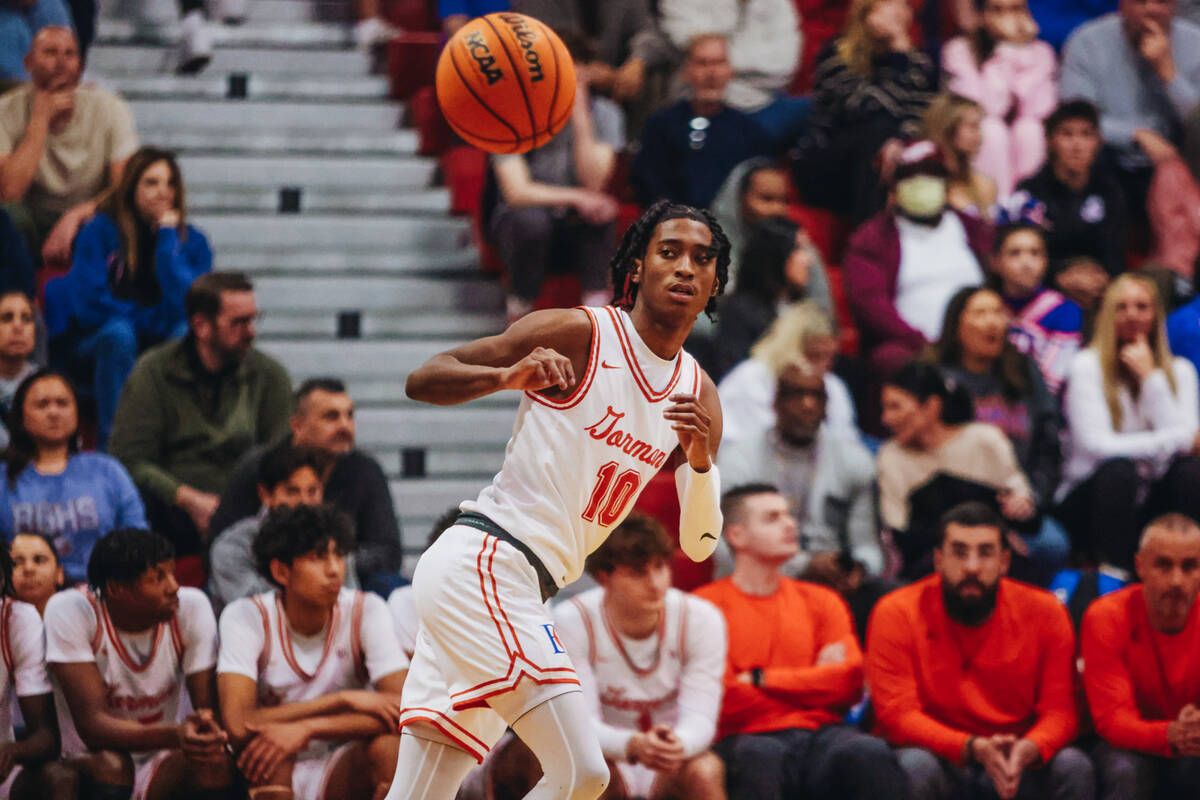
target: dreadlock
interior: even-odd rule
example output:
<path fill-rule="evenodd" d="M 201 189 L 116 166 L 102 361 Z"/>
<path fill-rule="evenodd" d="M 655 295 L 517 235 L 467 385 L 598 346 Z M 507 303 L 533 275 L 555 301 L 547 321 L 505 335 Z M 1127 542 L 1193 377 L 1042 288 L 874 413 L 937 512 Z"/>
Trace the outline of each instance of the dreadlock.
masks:
<path fill-rule="evenodd" d="M 707 210 L 676 203 L 662 199 L 650 207 L 638 218 L 626 232 L 618 249 L 610 264 L 612 283 L 614 290 L 613 305 L 629 311 L 637 298 L 638 284 L 632 281 L 635 260 L 644 258 L 656 229 L 663 222 L 675 219 L 691 219 L 705 224 L 712 234 L 712 246 L 716 251 L 716 273 L 718 284 L 718 296 L 722 293 L 727 282 L 729 265 L 731 260 L 731 244 L 715 217 Z M 716 296 L 712 296 L 705 307 L 705 312 L 711 318 L 716 310 Z"/>

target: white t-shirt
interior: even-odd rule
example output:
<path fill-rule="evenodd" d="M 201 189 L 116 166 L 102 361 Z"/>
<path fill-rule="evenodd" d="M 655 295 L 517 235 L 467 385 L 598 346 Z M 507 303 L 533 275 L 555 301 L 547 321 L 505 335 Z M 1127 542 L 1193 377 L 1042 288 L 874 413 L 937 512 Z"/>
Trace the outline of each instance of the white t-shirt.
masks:
<path fill-rule="evenodd" d="M 930 342 L 940 337 L 945 309 L 951 297 L 961 288 L 983 283 L 983 274 L 978 260 L 970 249 L 964 224 L 955 213 L 945 212 L 937 226 L 931 227 L 919 224 L 898 215 L 896 219 L 900 241 L 901 260 L 897 280 L 895 306 L 900 317 L 909 325 L 924 334 Z"/>
<path fill-rule="evenodd" d="M 605 590 L 597 587 L 554 607 L 555 631 L 571 657 L 584 691 L 597 719 L 597 732 L 605 757 L 622 760 L 631 737 L 658 724 L 669 724 L 683 743 L 687 758 L 706 750 L 714 736 L 720 709 L 727 642 L 724 617 L 714 604 L 675 589 L 668 590 L 663 625 L 657 634 L 637 641 L 616 632 L 607 622 L 601 604 Z"/>
<path fill-rule="evenodd" d="M 4 699 L 0 707 L 0 741 L 13 741 L 13 705 L 12 696 L 25 697 L 49 694 L 51 689 L 45 666 L 45 641 L 42 620 L 34 606 L 5 597 L 0 603 L 0 651 L 3 657 L 0 663 L 0 696 Z"/>
<path fill-rule="evenodd" d="M 109 710 L 114 716 L 148 725 L 177 720 L 185 676 L 211 669 L 217 661 L 217 625 L 208 599 L 199 589 L 184 587 L 178 591 L 179 607 L 171 621 L 159 624 L 147 631 L 135 633 L 120 632 L 113 623 L 102 600 L 89 590 L 81 588 L 68 589 L 53 596 L 45 608 L 46 658 L 48 663 L 95 663 L 105 684 Z M 85 750 L 62 701 L 61 687 L 55 686 L 64 754 L 75 754 Z"/>
<path fill-rule="evenodd" d="M 394 625 L 395 630 L 400 646 L 410 659 L 415 651 L 416 643 L 420 622 L 413 599 L 413 588 L 410 584 L 396 589 L 390 594 L 387 603 Z"/>

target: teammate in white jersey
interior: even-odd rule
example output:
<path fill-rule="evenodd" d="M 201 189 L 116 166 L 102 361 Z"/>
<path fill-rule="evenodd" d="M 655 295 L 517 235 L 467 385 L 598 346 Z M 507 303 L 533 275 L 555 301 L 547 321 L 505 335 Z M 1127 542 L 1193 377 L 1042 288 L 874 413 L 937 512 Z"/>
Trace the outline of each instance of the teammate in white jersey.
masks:
<path fill-rule="evenodd" d="M 75 799 L 73 774 L 50 760 L 58 755 L 58 740 L 52 692 L 45 666 L 45 646 L 42 622 L 35 606 L 10 598 L 13 564 L 7 549 L 0 548 L 0 797 L 18 800 L 28 798 Z M 14 741 L 13 720 L 13 701 L 14 695 L 24 721 L 26 736 L 20 741 Z"/>
<path fill-rule="evenodd" d="M 65 761 L 84 775 L 87 796 L 101 800 L 177 797 L 214 800 L 234 797 L 232 765 L 225 750 L 228 737 L 215 718 L 216 623 L 207 597 L 197 589 L 179 587 L 174 575 L 174 548 L 165 538 L 149 531 L 119 528 L 97 541 L 87 567 L 89 586 L 62 591 L 51 598 L 45 609 L 46 652 L 52 678 L 70 713 L 59 717 Z M 181 697 L 185 685 L 194 710 L 179 722 Z"/>
<path fill-rule="evenodd" d="M 385 602 L 378 596 L 344 588 L 346 554 L 353 545 L 352 523 L 346 515 L 328 505 L 272 509 L 253 544 L 258 572 L 273 583 L 278 590 L 233 601 L 223 612 L 220 624 L 222 644 L 218 668 L 221 709 L 235 743 L 242 747 L 237 765 L 249 781 L 253 800 L 365 800 L 385 794 L 395 772 L 399 737 L 396 730 L 408 660 L 397 641 Z"/>
<path fill-rule="evenodd" d="M 592 800 L 602 794 L 610 777 L 578 679 L 543 601 L 581 574 L 585 558 L 626 515 L 646 482 L 665 466 L 674 467 L 681 500 L 680 545 L 689 556 L 700 561 L 712 554 L 720 531 L 719 482 L 714 462 L 722 426 L 716 388 L 682 346 L 700 312 L 713 309 L 727 275 L 730 244 L 708 212 L 663 202 L 651 207 L 628 231 L 612 263 L 614 306 L 534 312 L 497 336 L 483 338 L 436 356 L 410 375 L 405 388 L 412 399 L 443 405 L 462 403 L 506 388 L 524 392 L 502 469 L 476 501 L 462 504 L 463 515 L 422 556 L 412 582 L 421 627 L 404 695 L 403 732 L 397 775 L 388 797 L 392 800 L 452 800 L 463 778 L 509 725 L 537 756 L 545 773 L 528 800 Z"/>

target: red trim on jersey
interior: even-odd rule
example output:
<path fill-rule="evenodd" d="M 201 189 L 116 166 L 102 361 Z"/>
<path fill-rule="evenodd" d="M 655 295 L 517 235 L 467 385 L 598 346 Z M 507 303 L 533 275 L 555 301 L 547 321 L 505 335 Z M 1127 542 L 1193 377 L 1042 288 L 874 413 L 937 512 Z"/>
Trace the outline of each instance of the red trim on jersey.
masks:
<path fill-rule="evenodd" d="M 571 598 L 570 602 L 575 605 L 579 612 L 584 626 L 588 642 L 588 654 L 587 658 L 589 665 L 594 666 L 596 658 L 595 636 L 593 626 L 588 612 L 581 600 L 577 596 Z"/>
<path fill-rule="evenodd" d="M 622 319 L 616 310 L 610 306 L 606 308 L 612 320 L 620 346 L 636 383 L 648 401 L 653 402 L 658 402 L 668 397 L 675 387 L 680 376 L 683 359 L 681 350 L 676 356 L 674 372 L 665 388 L 660 391 L 655 391 L 642 371 L 636 357 L 634 347 Z"/>
<path fill-rule="evenodd" d="M 366 667 L 365 651 L 362 644 L 361 631 L 364 610 L 365 596 L 362 592 L 355 591 L 355 598 L 352 606 L 351 619 L 350 644 L 356 675 L 359 681 L 365 683 L 369 677 Z"/>
<path fill-rule="evenodd" d="M 694 371 L 693 394 L 699 399 L 700 388 L 702 383 L 701 378 L 701 370 L 698 362 L 693 363 Z"/>
<path fill-rule="evenodd" d="M 155 628 L 153 643 L 145 663 L 138 665 L 126 649 L 102 601 L 99 605 L 105 631 L 119 658 L 132 670 L 136 673 L 144 672 L 154 661 L 163 635 L 165 624 L 159 623 Z"/>
<path fill-rule="evenodd" d="M 539 678 L 522 669 L 511 681 L 511 685 L 504 685 L 484 694 L 475 697 L 453 702 L 452 707 L 457 711 L 486 707 L 488 699 L 515 690 L 522 679 L 525 678 L 538 685 L 567 684 L 581 686 L 580 682 L 573 668 L 556 668 L 547 670 L 541 672 L 570 672 L 572 677 L 550 678 Z M 474 692 L 488 684 L 483 684 L 468 691 Z M 456 693 L 453 697 L 464 693 Z"/>
<path fill-rule="evenodd" d="M 269 616 L 268 610 L 263 603 L 260 596 L 256 595 L 250 598 L 259 611 L 263 625 L 264 637 L 264 643 L 257 660 L 257 667 L 259 675 L 263 675 L 269 663 L 271 643 L 271 636 Z"/>
<path fill-rule="evenodd" d="M 181 661 L 184 650 L 182 634 L 179 626 L 177 616 L 173 616 L 169 623 L 169 630 L 177 658 Z"/>
<path fill-rule="evenodd" d="M 516 653 L 522 657 L 525 655 L 521 644 L 514 627 L 508 617 L 501 604 L 498 592 L 497 585 L 492 565 L 499 540 L 489 536 L 496 542 L 489 557 L 488 566 L 488 572 L 491 578 L 491 582 L 493 598 L 499 611 L 513 638 Z M 513 652 L 510 650 L 508 655 L 512 656 Z"/>
<path fill-rule="evenodd" d="M 524 392 L 530 399 L 548 407 L 558 410 L 567 410 L 579 404 L 584 398 L 589 390 L 597 371 L 600 333 L 598 323 L 591 309 L 580 307 L 588 316 L 592 327 L 591 342 L 587 366 L 583 377 L 574 390 L 569 396 L 560 400 L 551 399 L 537 392 Z"/>
<path fill-rule="evenodd" d="M 92 608 L 97 621 L 96 631 L 93 635 L 91 642 L 91 648 L 94 654 L 98 653 L 100 648 L 103 632 L 103 628 L 100 622 L 101 614 L 100 605 L 92 591 L 86 586 L 80 585 L 75 588 L 83 594 L 88 601 Z"/>
<path fill-rule="evenodd" d="M 511 654 L 511 650 L 505 637 L 501 624 L 497 618 L 487 594 L 483 565 L 483 555 L 490 545 L 495 550 L 499 540 L 490 536 L 485 536 L 483 545 L 477 557 L 477 571 L 479 578 L 481 594 L 491 618 L 496 627 L 501 643 L 507 653 Z M 489 570 L 491 562 L 489 559 Z"/>
<path fill-rule="evenodd" d="M 14 660 L 11 648 L 11 633 L 10 629 L 13 609 L 13 601 L 8 598 L 3 598 L 3 609 L 0 613 L 0 650 L 9 680 L 15 683 L 14 668 Z"/>
<path fill-rule="evenodd" d="M 398 731 L 407 725 L 417 722 L 427 722 L 481 763 L 491 748 L 448 716 L 437 710 L 421 707 L 415 707 L 404 710 L 400 719 Z"/>
<path fill-rule="evenodd" d="M 277 592 L 275 597 L 278 619 L 279 638 L 282 652 L 286 661 L 295 674 L 304 681 L 311 681 L 319 672 L 332 648 L 332 643 L 340 622 L 340 603 L 335 603 L 332 610 L 329 625 L 320 660 L 311 674 L 303 670 L 294 657 L 285 610 L 282 605 L 281 595 Z"/>
<path fill-rule="evenodd" d="M 630 657 L 625 649 L 618 633 L 613 625 L 601 599 L 601 615 L 606 631 L 622 658 L 632 671 L 639 677 L 645 677 L 654 673 L 661 663 L 663 639 L 666 625 L 666 608 L 661 613 L 658 628 L 656 635 L 658 639 L 653 662 L 646 668 L 638 667 Z"/>

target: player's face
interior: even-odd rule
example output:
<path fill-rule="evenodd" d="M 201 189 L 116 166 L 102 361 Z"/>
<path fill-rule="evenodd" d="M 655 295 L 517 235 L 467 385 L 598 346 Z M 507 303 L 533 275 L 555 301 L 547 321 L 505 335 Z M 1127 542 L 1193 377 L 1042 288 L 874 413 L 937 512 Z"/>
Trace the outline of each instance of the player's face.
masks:
<path fill-rule="evenodd" d="M 663 610 L 665 603 L 666 594 L 671 582 L 670 564 L 666 558 L 656 557 L 646 564 L 639 567 L 623 565 L 617 566 L 604 582 L 605 590 L 610 598 L 619 606 L 633 613 L 650 613 Z"/>
<path fill-rule="evenodd" d="M 175 559 L 170 559 L 149 568 L 135 581 L 128 586 L 128 601 L 130 605 L 159 621 L 169 621 L 179 608 L 178 592 L 179 586 L 175 576 Z"/>
<path fill-rule="evenodd" d="M 348 453 L 354 446 L 355 438 L 354 403 L 346 393 L 326 392 L 318 388 L 307 395 L 301 403 L 301 408 L 291 421 L 294 443 L 299 446 L 315 447 L 338 455 Z"/>
<path fill-rule="evenodd" d="M 13 576 L 13 589 L 17 598 L 41 608 L 65 581 L 63 572 L 47 542 L 39 536 L 20 534 L 13 538 L 10 550 L 14 565 Z"/>
<path fill-rule="evenodd" d="M 344 554 L 339 551 L 336 543 L 332 539 L 318 550 L 296 557 L 287 571 L 285 587 L 287 593 L 303 599 L 314 605 L 332 607 L 336 602 L 345 577 L 346 567 Z"/>
<path fill-rule="evenodd" d="M 1146 601 L 1157 624 L 1162 625 L 1165 632 L 1172 633 L 1180 631 L 1185 627 L 1200 590 L 1200 537 L 1193 531 L 1177 531 L 1159 529 L 1136 556 L 1136 571 L 1143 584 Z"/>
<path fill-rule="evenodd" d="M 679 315 L 694 320 L 704 309 L 710 298 L 716 295 L 719 288 L 716 273 L 716 252 L 711 231 L 705 223 L 696 220 L 680 218 L 664 221 L 657 226 L 643 259 L 637 262 L 633 280 L 639 285 L 638 300 L 657 313 L 665 315 Z"/>
<path fill-rule="evenodd" d="M 263 505 L 271 509 L 282 507 L 293 507 L 301 505 L 318 505 L 322 503 L 324 485 L 320 476 L 310 467 L 305 466 L 295 472 L 285 480 L 270 490 L 260 487 L 260 499 Z"/>
<path fill-rule="evenodd" d="M 799 527 L 784 497 L 777 493 L 772 492 L 749 496 L 745 501 L 743 522 L 730 528 L 730 542 L 739 557 L 744 554 L 765 562 L 784 563 L 799 551 Z"/>

